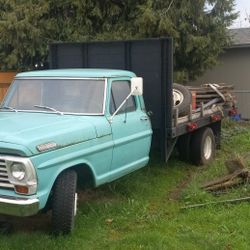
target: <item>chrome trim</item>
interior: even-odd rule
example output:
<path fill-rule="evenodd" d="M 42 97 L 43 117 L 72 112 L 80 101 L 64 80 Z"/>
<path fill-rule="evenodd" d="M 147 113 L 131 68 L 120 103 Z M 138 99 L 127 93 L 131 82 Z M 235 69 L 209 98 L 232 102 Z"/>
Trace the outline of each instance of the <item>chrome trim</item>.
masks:
<path fill-rule="evenodd" d="M 33 199 L 23 199 L 7 198 L 1 198 L 0 196 L 0 203 L 2 202 L 10 204 L 21 205 L 28 205 L 33 204 L 39 202 L 39 200 L 37 198 Z"/>
<path fill-rule="evenodd" d="M 24 80 L 28 80 L 33 79 L 31 80 L 40 79 L 57 79 L 61 80 L 66 79 L 85 80 L 104 80 L 104 85 L 105 83 L 104 90 L 103 107 L 103 112 L 101 113 L 75 113 L 59 111 L 64 115 L 73 115 L 96 116 L 103 116 L 105 113 L 105 108 L 107 93 L 107 78 L 85 78 L 65 77 L 15 77 L 14 80 L 16 79 L 20 80 L 20 79 Z M 38 113 L 53 114 L 58 114 L 58 113 L 46 111 L 28 110 L 20 110 L 16 109 L 16 112 Z M 14 111 L 8 110 L 1 110 L 0 112 L 12 112 Z M 3 105 L 4 101 L 4 99 L 2 103 Z M 1 104 L 0 107 L 2 106 Z"/>
<path fill-rule="evenodd" d="M 2 183 L 0 187 L 1 188 L 5 188 L 3 187 L 14 189 L 14 185 L 10 183 Z"/>
<path fill-rule="evenodd" d="M 2 183 L 0 187 L 6 188 L 4 187 L 14 189 L 14 185 L 10 183 Z"/>
<path fill-rule="evenodd" d="M 6 189 L 10 189 L 14 190 L 14 186 L 13 183 L 10 182 L 10 180 L 8 172 L 6 160 L 0 157 L 0 188 Z"/>
<path fill-rule="evenodd" d="M 75 113 L 63 112 L 63 115 L 70 115 L 87 116 L 102 116 L 105 114 L 103 113 Z M 25 113 L 25 112 L 28 113 L 38 113 L 49 114 L 53 114 L 57 115 L 60 113 L 44 111 L 28 110 L 16 110 L 18 111 L 14 113 L 22 112 Z M 14 111 L 8 110 L 1 110 L 0 112 L 12 112 Z"/>
<path fill-rule="evenodd" d="M 42 152 L 52 150 L 58 148 L 58 144 L 55 142 L 51 141 L 51 142 L 44 143 L 36 146 L 37 150 L 40 152 Z"/>
<path fill-rule="evenodd" d="M 7 178 L 0 177 L 0 181 L 6 181 L 8 180 L 8 177 L 7 180 L 5 179 Z M 8 176 L 8 174 L 0 174 L 0 176 Z"/>
<path fill-rule="evenodd" d="M 107 87 L 108 81 L 106 77 L 105 80 L 105 87 L 104 91 L 103 106 L 103 111 L 102 113 L 104 116 L 106 107 L 107 91 Z"/>
<path fill-rule="evenodd" d="M 28 195 L 30 195 L 36 193 L 37 189 L 37 177 L 35 169 L 30 159 L 25 157 L 9 156 L 4 155 L 0 155 L 0 161 L 4 161 L 5 163 L 6 168 L 5 172 L 7 172 L 8 176 L 7 181 L 10 182 L 5 184 L 11 184 L 13 186 L 7 186 L 14 188 L 15 185 L 20 185 L 28 187 Z M 23 180 L 18 180 L 13 177 L 12 174 L 10 167 L 13 162 L 24 164 L 26 174 Z M 1 182 L 0 187 L 0 188 L 3 186 Z M 14 192 L 18 193 L 16 190 Z M 4 186 L 7 187 L 6 185 Z"/>
<path fill-rule="evenodd" d="M 3 176 L 8 176 L 8 174 L 6 173 L 0 172 L 0 175 Z"/>
<path fill-rule="evenodd" d="M 36 214 L 39 210 L 39 201 L 37 198 L 29 199 L 22 199 L 13 197 L 5 196 L 0 196 L 0 213 L 2 214 L 20 216 L 28 216 Z"/>

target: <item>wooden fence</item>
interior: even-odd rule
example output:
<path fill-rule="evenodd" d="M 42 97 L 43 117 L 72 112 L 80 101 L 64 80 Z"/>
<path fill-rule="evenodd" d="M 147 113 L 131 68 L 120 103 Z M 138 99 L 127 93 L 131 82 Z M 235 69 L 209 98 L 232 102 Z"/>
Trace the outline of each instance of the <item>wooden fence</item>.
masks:
<path fill-rule="evenodd" d="M 0 72 L 0 102 L 2 101 L 11 83 L 13 79 L 16 74 L 16 72 Z"/>

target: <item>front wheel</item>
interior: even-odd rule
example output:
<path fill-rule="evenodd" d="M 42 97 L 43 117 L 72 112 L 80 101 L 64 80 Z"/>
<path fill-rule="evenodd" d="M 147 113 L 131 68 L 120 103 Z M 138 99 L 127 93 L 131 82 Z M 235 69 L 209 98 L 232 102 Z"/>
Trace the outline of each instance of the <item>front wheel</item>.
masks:
<path fill-rule="evenodd" d="M 77 202 L 76 185 L 77 187 L 77 175 L 75 171 L 71 170 L 66 170 L 59 175 L 55 183 L 52 196 L 52 229 L 53 233 L 58 234 L 68 234 L 73 230 L 74 226 L 74 218 L 76 214 Z"/>
<path fill-rule="evenodd" d="M 214 134 L 212 129 L 208 127 L 206 127 L 197 131 L 192 135 L 191 144 L 191 160 L 194 164 L 199 165 L 204 165 L 208 164 L 214 159 L 215 153 L 215 139 Z"/>

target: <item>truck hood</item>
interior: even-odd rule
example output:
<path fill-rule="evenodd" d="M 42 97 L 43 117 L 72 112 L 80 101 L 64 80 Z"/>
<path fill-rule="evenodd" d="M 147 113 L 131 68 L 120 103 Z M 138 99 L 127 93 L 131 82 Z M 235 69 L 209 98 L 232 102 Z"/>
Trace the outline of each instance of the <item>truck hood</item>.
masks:
<path fill-rule="evenodd" d="M 63 115 L 43 113 L 34 113 L 12 112 L 0 112 L 0 143 L 5 143 L 19 145 L 26 148 L 32 154 L 36 154 L 40 153 L 37 146 L 49 143 L 56 143 L 57 147 L 64 147 L 96 138 L 98 135 L 95 125 L 85 117 L 69 115 Z M 27 155 L 27 151 L 23 154 Z"/>

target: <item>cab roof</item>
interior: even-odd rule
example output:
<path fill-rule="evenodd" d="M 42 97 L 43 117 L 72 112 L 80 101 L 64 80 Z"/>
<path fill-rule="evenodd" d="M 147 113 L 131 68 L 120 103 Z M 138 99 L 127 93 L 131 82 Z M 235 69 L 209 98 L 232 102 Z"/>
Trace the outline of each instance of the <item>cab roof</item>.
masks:
<path fill-rule="evenodd" d="M 20 73 L 16 75 L 16 78 L 29 77 L 60 77 L 73 78 L 77 77 L 82 78 L 100 78 L 121 77 L 132 77 L 136 76 L 133 72 L 124 70 L 106 69 L 98 69 L 87 68 L 83 69 L 64 69 L 48 70 L 32 71 Z"/>

